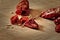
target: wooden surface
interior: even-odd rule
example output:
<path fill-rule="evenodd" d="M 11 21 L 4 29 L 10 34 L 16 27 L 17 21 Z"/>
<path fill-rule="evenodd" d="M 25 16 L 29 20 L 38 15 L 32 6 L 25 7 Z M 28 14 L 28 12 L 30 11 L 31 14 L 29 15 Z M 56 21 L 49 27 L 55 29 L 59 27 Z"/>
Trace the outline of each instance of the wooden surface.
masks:
<path fill-rule="evenodd" d="M 23 29 L 21 26 L 14 25 L 10 25 L 10 20 L 11 16 L 15 14 L 14 12 L 14 14 L 10 13 L 15 11 L 15 8 L 17 4 L 20 0 L 0 0 L 0 40 L 60 40 L 60 34 L 55 32 L 55 25 L 53 21 L 52 23 L 52 21 L 41 18 L 37 18 L 35 21 L 40 25 L 43 27 L 40 27 L 44 30 L 35 30 L 28 28 L 24 27 Z M 34 1 L 30 0 L 29 0 L 30 4 L 30 8 L 32 9 L 31 12 L 32 17 L 40 16 L 37 14 L 40 14 L 40 11 L 43 9 L 47 9 L 55 7 L 60 5 L 60 0 L 32 0 Z M 38 9 L 38 10 L 37 11 L 37 9 Z M 7 25 L 8 25 L 8 26 L 7 27 Z"/>

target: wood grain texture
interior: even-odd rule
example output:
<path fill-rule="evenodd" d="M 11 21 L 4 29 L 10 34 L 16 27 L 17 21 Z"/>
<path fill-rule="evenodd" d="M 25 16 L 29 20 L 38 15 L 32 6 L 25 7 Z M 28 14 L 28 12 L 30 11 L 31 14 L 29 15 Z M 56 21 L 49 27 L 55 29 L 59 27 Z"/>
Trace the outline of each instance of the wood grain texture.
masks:
<path fill-rule="evenodd" d="M 52 23 L 52 21 L 41 18 L 37 18 L 35 21 L 44 28 L 42 28 L 43 30 L 44 31 L 40 30 L 34 30 L 26 27 L 22 28 L 21 26 L 14 25 L 10 25 L 10 20 L 11 16 L 15 15 L 15 12 L 14 14 L 10 13 L 15 11 L 15 8 L 17 4 L 20 0 L 0 0 L 0 40 L 60 40 L 60 34 L 55 32 L 55 25 L 53 21 Z M 34 17 L 39 16 L 41 10 L 43 10 L 51 8 L 56 7 L 60 5 L 60 0 L 29 0 L 30 4 L 30 8 L 34 10 L 31 10 L 31 16 Z M 8 25 L 8 26 L 7 27 L 7 25 Z"/>

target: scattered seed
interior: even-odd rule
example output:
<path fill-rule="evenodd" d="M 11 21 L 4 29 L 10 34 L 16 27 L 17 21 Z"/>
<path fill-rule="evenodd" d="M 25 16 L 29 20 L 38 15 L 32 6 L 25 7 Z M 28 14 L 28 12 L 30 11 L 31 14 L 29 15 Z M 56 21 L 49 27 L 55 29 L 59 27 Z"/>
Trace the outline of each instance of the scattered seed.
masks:
<path fill-rule="evenodd" d="M 11 14 L 14 14 L 14 12 L 11 12 Z"/>
<path fill-rule="evenodd" d="M 11 25 L 5 25 L 8 26 L 13 26 Z"/>
<path fill-rule="evenodd" d="M 13 29 L 14 29 L 14 27 L 10 27 Z"/>
<path fill-rule="evenodd" d="M 5 27 L 8 29 L 10 29 L 10 27 Z"/>

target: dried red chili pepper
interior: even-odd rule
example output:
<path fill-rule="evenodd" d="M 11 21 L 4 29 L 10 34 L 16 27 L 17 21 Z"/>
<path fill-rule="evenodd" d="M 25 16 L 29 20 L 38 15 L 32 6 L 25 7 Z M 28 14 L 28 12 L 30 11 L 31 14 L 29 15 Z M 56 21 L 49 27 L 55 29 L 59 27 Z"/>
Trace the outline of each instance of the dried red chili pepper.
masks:
<path fill-rule="evenodd" d="M 16 10 L 17 8 L 16 13 L 16 14 L 20 15 L 25 16 L 29 15 L 29 4 L 28 0 L 23 0 L 17 5 Z"/>
<path fill-rule="evenodd" d="M 60 8 L 51 8 L 51 9 L 41 12 L 41 13 L 40 17 L 52 20 L 56 19 L 60 14 Z"/>
<path fill-rule="evenodd" d="M 19 18 L 19 23 L 23 24 L 24 23 L 28 20 L 30 19 L 26 16 L 23 16 L 20 20 Z"/>
<path fill-rule="evenodd" d="M 58 17 L 58 18 L 54 20 L 54 22 L 56 25 L 60 24 L 60 17 Z"/>
<path fill-rule="evenodd" d="M 57 26 L 56 24 L 55 31 L 58 33 L 60 33 L 60 24 L 58 24 Z"/>
<path fill-rule="evenodd" d="M 16 15 L 14 16 L 12 16 L 11 19 L 11 24 L 17 24 L 18 20 L 18 16 Z"/>
<path fill-rule="evenodd" d="M 31 19 L 27 21 L 26 21 L 24 25 L 24 26 L 28 27 L 32 29 L 39 29 L 39 28 L 38 24 L 33 20 L 35 19 Z"/>

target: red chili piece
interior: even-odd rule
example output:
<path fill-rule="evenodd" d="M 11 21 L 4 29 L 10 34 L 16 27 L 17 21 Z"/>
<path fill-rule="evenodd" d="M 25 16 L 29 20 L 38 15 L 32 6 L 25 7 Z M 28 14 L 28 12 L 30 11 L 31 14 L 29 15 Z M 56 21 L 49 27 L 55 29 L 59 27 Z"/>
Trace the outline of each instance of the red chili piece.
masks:
<path fill-rule="evenodd" d="M 38 24 L 33 20 L 35 19 L 31 19 L 28 21 L 26 21 L 24 26 L 34 29 L 39 29 L 39 28 Z"/>
<path fill-rule="evenodd" d="M 54 21 L 56 25 L 60 24 L 60 17 L 58 17 L 58 18 L 54 20 Z"/>
<path fill-rule="evenodd" d="M 60 24 L 58 24 L 57 26 L 56 24 L 55 31 L 58 33 L 60 33 Z"/>
<path fill-rule="evenodd" d="M 40 17 L 52 20 L 54 20 L 58 17 L 60 16 L 60 8 L 53 8 L 42 12 L 41 13 Z"/>
<path fill-rule="evenodd" d="M 17 8 L 16 13 L 16 14 L 20 15 L 25 16 L 29 15 L 29 4 L 28 0 L 23 0 L 17 5 L 16 10 Z"/>
<path fill-rule="evenodd" d="M 17 24 L 18 20 L 18 16 L 16 15 L 14 16 L 12 16 L 11 19 L 11 23 L 13 24 Z"/>

